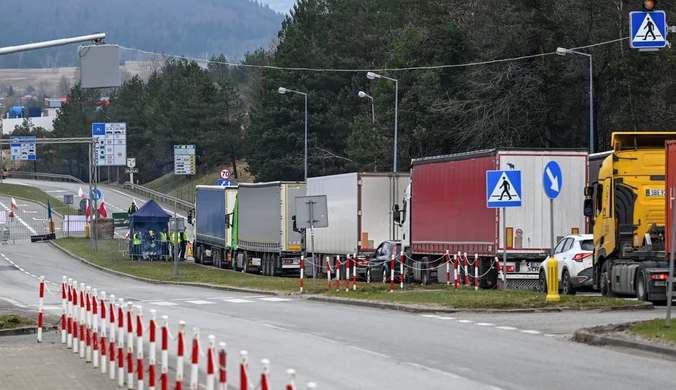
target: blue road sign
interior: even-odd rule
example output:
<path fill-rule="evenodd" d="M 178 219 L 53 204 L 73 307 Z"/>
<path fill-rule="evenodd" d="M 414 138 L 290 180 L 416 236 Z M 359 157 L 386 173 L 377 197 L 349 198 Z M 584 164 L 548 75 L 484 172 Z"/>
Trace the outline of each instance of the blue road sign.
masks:
<path fill-rule="evenodd" d="M 630 13 L 630 47 L 640 49 L 657 49 L 666 47 L 667 43 L 667 24 L 665 11 L 660 11 L 640 12 L 636 11 Z"/>
<path fill-rule="evenodd" d="M 555 199 L 560 193 L 562 186 L 562 181 L 563 181 L 561 169 L 559 165 L 554 161 L 549 161 L 545 167 L 543 174 L 543 184 L 544 190 L 547 196 L 551 199 Z"/>
<path fill-rule="evenodd" d="M 10 154 L 11 160 L 36 161 L 36 136 L 11 136 L 10 139 Z"/>
<path fill-rule="evenodd" d="M 232 186 L 232 180 L 225 180 L 219 179 L 218 182 L 218 186 Z"/>
<path fill-rule="evenodd" d="M 521 192 L 521 171 L 515 170 L 509 170 L 505 171 L 486 171 L 487 208 L 521 207 L 522 203 Z"/>
<path fill-rule="evenodd" d="M 99 200 L 101 198 L 101 194 L 100 190 L 96 189 L 92 189 L 91 193 L 90 194 L 90 199 L 94 200 L 95 201 Z"/>

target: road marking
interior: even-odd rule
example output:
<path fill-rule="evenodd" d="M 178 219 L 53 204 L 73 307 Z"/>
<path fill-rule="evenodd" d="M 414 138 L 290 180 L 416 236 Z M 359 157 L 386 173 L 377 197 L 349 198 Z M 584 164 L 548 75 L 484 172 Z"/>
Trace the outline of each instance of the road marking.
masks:
<path fill-rule="evenodd" d="M 229 299 L 233 299 L 236 297 L 227 296 L 229 297 L 221 297 L 207 298 L 205 299 L 212 300 L 220 300 Z"/>
<path fill-rule="evenodd" d="M 27 308 L 27 306 L 20 303 L 16 301 L 9 298 L 1 297 L 0 298 L 0 299 L 4 300 L 9 303 L 15 306 L 22 308 Z"/>
<path fill-rule="evenodd" d="M 185 302 L 196 304 L 198 305 L 211 304 L 215 304 L 215 302 L 208 301 L 204 300 L 189 300 Z"/>
<path fill-rule="evenodd" d="M 495 326 L 494 324 L 488 323 L 475 323 L 475 325 L 480 326 Z"/>
<path fill-rule="evenodd" d="M 416 363 L 408 362 L 403 363 L 405 364 L 414 367 L 422 369 L 428 371 L 448 376 L 454 379 L 461 379 L 461 377 L 455 374 L 451 373 L 441 370 L 426 366 Z"/>
<path fill-rule="evenodd" d="M 158 302 L 148 302 L 148 303 L 160 306 L 169 306 L 178 305 L 177 303 L 171 302 L 162 301 Z"/>
<path fill-rule="evenodd" d="M 274 302 L 291 301 L 291 299 L 281 298 L 271 297 L 267 297 L 269 298 L 260 298 L 260 300 L 265 301 Z"/>
<path fill-rule="evenodd" d="M 499 326 L 497 327 L 496 328 L 496 329 L 507 330 L 516 330 L 517 328 L 509 326 Z"/>
<path fill-rule="evenodd" d="M 531 334 L 540 334 L 541 332 L 534 330 L 523 330 L 520 332 L 524 333 Z"/>
<path fill-rule="evenodd" d="M 350 346 L 350 348 L 369 354 L 376 356 L 378 356 L 386 359 L 390 359 L 391 357 L 388 355 L 383 354 L 373 351 L 356 346 Z"/>
<path fill-rule="evenodd" d="M 292 332 L 292 330 L 284 328 L 269 324 L 262 324 L 260 325 L 275 329 L 283 331 Z"/>
<path fill-rule="evenodd" d="M 556 337 L 556 335 L 552 334 L 546 334 L 543 336 L 548 337 Z"/>
<path fill-rule="evenodd" d="M 473 321 L 469 320 L 458 320 L 459 323 L 473 323 Z"/>
<path fill-rule="evenodd" d="M 237 303 L 252 303 L 253 301 L 242 299 L 226 299 L 228 300 L 223 300 L 224 302 Z"/>
<path fill-rule="evenodd" d="M 170 299 L 173 301 L 184 301 L 195 300 L 199 300 L 199 298 L 180 298 L 178 299 Z"/>
<path fill-rule="evenodd" d="M 245 299 L 262 298 L 267 296 L 263 295 L 255 295 L 253 296 L 244 296 L 241 298 Z"/>

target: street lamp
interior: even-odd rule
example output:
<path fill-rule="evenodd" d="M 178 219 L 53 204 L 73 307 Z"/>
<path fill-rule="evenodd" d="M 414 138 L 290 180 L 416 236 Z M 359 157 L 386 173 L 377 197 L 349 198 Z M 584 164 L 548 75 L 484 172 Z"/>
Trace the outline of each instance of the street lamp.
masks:
<path fill-rule="evenodd" d="M 284 94 L 288 92 L 293 93 L 299 94 L 304 96 L 305 106 L 305 145 L 304 168 L 304 181 L 307 182 L 308 170 L 308 123 L 307 116 L 308 112 L 307 99 L 307 93 L 305 93 L 289 89 L 283 87 L 279 87 L 278 91 L 280 94 Z"/>
<path fill-rule="evenodd" d="M 359 91 L 358 96 L 361 98 L 368 98 L 371 100 L 372 110 L 372 121 L 374 124 L 375 119 L 374 112 L 374 101 L 373 97 L 369 95 L 362 91 Z"/>
<path fill-rule="evenodd" d="M 367 78 L 373 80 L 377 78 L 383 78 L 395 82 L 395 110 L 394 133 L 394 151 L 393 172 L 396 173 L 397 171 L 397 155 L 398 133 L 398 79 L 391 78 L 372 72 L 367 72 Z"/>
<path fill-rule="evenodd" d="M 590 141 L 590 154 L 594 152 L 594 129 L 593 120 L 594 116 L 593 99 L 593 74 L 592 55 L 560 47 L 559 46 L 555 52 L 559 55 L 564 56 L 568 53 L 578 54 L 589 58 L 589 90 L 590 100 L 589 104 L 590 116 L 590 135 L 589 133 Z"/>

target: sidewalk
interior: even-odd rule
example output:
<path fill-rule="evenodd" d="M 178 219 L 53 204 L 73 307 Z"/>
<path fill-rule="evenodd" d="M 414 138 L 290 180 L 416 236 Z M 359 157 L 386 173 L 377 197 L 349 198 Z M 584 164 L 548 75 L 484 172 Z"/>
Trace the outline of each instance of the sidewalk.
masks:
<path fill-rule="evenodd" d="M 60 331 L 43 331 L 43 343 L 37 343 L 37 334 L 32 334 L 16 336 L 0 336 L 0 389 L 64 390 L 69 389 L 92 389 L 107 390 L 118 389 L 117 382 L 112 381 L 100 373 L 100 369 L 94 369 L 91 364 L 87 364 L 64 345 L 61 344 Z M 0 314 L 16 314 L 37 320 L 37 313 L 29 310 L 12 306 L 4 300 L 0 300 Z"/>

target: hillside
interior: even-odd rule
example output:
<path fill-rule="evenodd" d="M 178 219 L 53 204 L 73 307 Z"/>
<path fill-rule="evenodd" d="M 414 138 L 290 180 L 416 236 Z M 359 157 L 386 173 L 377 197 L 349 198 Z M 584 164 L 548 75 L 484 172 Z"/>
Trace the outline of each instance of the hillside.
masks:
<path fill-rule="evenodd" d="M 3 20 L 3 34 L 0 34 L 0 47 L 103 32 L 107 34 L 107 42 L 145 50 L 192 56 L 202 58 L 223 53 L 229 58 L 240 57 L 245 53 L 260 47 L 267 48 L 281 26 L 283 15 L 256 1 L 243 0 L 119 0 L 112 2 L 93 2 L 86 0 L 64 0 L 56 2 L 49 2 L 42 0 L 25 0 L 20 2 L 0 0 L 0 7 L 5 13 Z M 72 46 L 0 56 L 0 68 L 58 67 L 77 65 L 77 51 Z M 139 53 L 121 50 L 121 60 L 142 60 Z"/>

